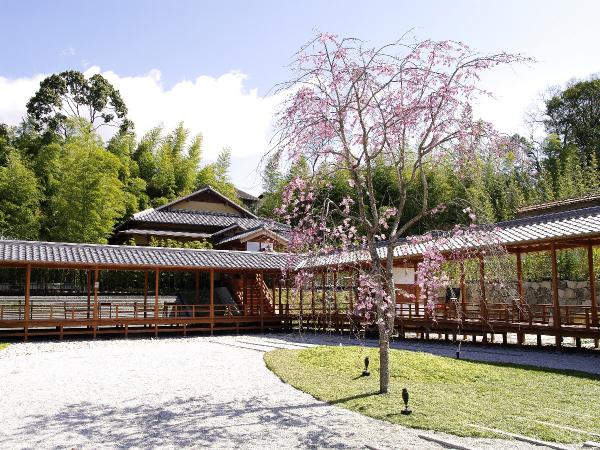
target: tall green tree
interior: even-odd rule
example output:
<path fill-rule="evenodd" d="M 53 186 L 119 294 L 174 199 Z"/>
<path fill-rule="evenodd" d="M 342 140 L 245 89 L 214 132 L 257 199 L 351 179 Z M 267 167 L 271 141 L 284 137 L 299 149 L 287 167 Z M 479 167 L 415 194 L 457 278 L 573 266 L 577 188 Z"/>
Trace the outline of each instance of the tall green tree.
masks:
<path fill-rule="evenodd" d="M 40 230 L 40 205 L 41 195 L 34 172 L 23 163 L 18 152 L 14 149 L 6 153 L 5 162 L 0 168 L 0 236 L 22 239 L 38 239 Z"/>
<path fill-rule="evenodd" d="M 544 123 L 548 132 L 560 136 L 563 146 L 574 145 L 579 151 L 579 156 L 582 162 L 589 162 L 593 154 L 596 160 L 600 160 L 600 77 L 589 80 L 576 82 L 546 100 L 546 115 Z"/>
<path fill-rule="evenodd" d="M 229 173 L 231 162 L 231 149 L 225 147 L 220 153 L 217 159 L 214 163 L 205 165 L 198 171 L 195 182 L 196 188 L 200 188 L 204 186 L 209 186 L 220 192 L 221 194 L 238 203 L 241 203 L 237 195 L 236 189 L 229 177 Z"/>
<path fill-rule="evenodd" d="M 136 212 L 147 208 L 150 202 L 146 190 L 147 185 L 145 180 L 140 177 L 140 172 L 138 164 L 133 158 L 136 147 L 135 135 L 130 132 L 126 133 L 119 133 L 110 140 L 107 146 L 108 151 L 118 157 L 120 162 L 119 171 L 119 179 L 123 186 L 125 201 L 125 218 Z"/>
<path fill-rule="evenodd" d="M 157 127 L 145 134 L 132 154 L 132 159 L 137 163 L 139 178 L 145 181 L 147 186 L 146 191 L 151 206 L 158 206 L 166 203 L 180 196 L 188 194 L 194 189 L 201 155 L 201 148 L 202 140 L 200 135 L 195 136 L 190 140 L 188 131 L 181 122 L 172 132 L 163 137 L 163 127 Z"/>
<path fill-rule="evenodd" d="M 133 126 L 127 118 L 127 108 L 118 90 L 100 74 L 96 74 L 87 79 L 82 72 L 70 70 L 51 75 L 41 81 L 39 89 L 27 104 L 27 112 L 38 131 L 57 133 L 64 135 L 69 129 L 68 120 L 79 119 L 87 121 L 93 130 L 103 126 L 112 126 L 124 132 Z"/>
<path fill-rule="evenodd" d="M 60 168 L 56 188 L 49 200 L 49 208 L 47 219 L 48 238 L 55 241 L 105 243 L 112 232 L 115 222 L 125 211 L 125 198 L 122 184 L 119 178 L 120 161 L 116 156 L 106 150 L 101 139 L 85 124 L 79 123 L 76 132 L 67 138 L 62 147 L 62 153 L 60 157 Z"/>

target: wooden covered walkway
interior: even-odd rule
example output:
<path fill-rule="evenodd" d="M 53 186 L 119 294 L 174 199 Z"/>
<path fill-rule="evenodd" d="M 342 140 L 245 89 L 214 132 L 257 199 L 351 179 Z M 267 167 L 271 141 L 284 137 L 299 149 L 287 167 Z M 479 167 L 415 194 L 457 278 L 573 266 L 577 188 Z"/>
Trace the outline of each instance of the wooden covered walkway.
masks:
<path fill-rule="evenodd" d="M 301 257 L 282 253 L 158 248 L 109 245 L 73 244 L 0 240 L 0 339 L 61 338 L 71 335 L 85 336 L 175 333 L 179 334 L 301 329 L 361 333 L 370 332 L 356 309 L 357 288 L 355 277 L 333 254 L 317 262 L 323 269 L 307 288 L 295 290 L 287 280 L 282 279 L 282 268 L 298 270 L 311 262 Z M 578 346 L 582 339 L 591 339 L 598 345 L 600 335 L 595 251 L 600 244 L 600 206 L 552 214 L 497 224 L 499 236 L 515 265 L 515 297 L 503 299 L 480 279 L 471 278 L 462 265 L 457 288 L 461 293 L 450 301 L 442 296 L 437 299 L 433 313 L 428 313 L 421 302 L 414 281 L 414 269 L 421 259 L 422 248 L 407 242 L 395 249 L 395 264 L 405 279 L 398 284 L 396 321 L 399 334 L 414 332 L 425 337 L 430 333 L 442 334 L 449 339 L 464 335 L 487 342 L 495 339 L 506 341 L 507 334 L 515 333 L 520 344 L 528 334 L 536 336 L 539 344 L 543 336 L 552 336 L 559 347 L 564 338 L 573 338 Z M 558 262 L 559 254 L 571 251 L 583 259 L 587 268 L 586 281 L 562 281 Z M 547 255 L 549 279 L 536 282 L 523 277 L 528 255 Z M 541 301 L 529 301 L 527 291 L 533 284 L 549 286 Z M 476 257 L 473 262 L 480 276 L 491 270 Z M 564 283 L 576 285 L 576 298 L 569 298 Z M 448 242 L 443 251 L 468 243 Z M 407 297 L 401 292 L 413 292 L 414 297 Z"/>

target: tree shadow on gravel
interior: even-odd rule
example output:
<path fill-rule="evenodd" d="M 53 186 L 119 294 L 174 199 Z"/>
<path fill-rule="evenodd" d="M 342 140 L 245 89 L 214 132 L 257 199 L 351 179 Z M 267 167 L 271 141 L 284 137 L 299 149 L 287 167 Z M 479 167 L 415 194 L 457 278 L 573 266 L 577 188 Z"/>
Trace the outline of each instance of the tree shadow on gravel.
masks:
<path fill-rule="evenodd" d="M 270 406 L 257 397 L 233 403 L 216 402 L 206 398 L 190 397 L 173 399 L 157 405 L 146 404 L 126 406 L 101 405 L 84 402 L 68 405 L 55 414 L 45 414 L 30 416 L 28 421 L 10 435 L 13 441 L 32 447 L 48 447 L 50 437 L 53 442 L 65 435 L 64 440 L 55 448 L 108 446 L 118 448 L 171 446 L 178 447 L 196 447 L 217 446 L 221 447 L 276 446 L 279 440 L 283 440 L 285 446 L 320 448 L 356 448 L 350 442 L 355 434 L 346 417 L 336 417 L 324 403 L 316 402 L 304 404 Z M 77 442 L 68 442 L 69 436 Z"/>

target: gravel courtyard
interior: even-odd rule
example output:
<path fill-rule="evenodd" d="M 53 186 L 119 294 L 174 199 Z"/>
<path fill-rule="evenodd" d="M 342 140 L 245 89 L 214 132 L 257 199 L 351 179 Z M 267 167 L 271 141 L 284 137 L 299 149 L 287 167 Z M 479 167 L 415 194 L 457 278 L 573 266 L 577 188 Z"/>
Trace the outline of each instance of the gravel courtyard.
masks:
<path fill-rule="evenodd" d="M 471 448 L 542 448 L 537 446 L 509 441 L 462 438 L 410 429 L 382 422 L 321 402 L 283 383 L 264 366 L 263 353 L 275 348 L 300 348 L 320 343 L 351 343 L 345 338 L 287 335 L 254 335 L 163 339 L 145 339 L 14 344 L 0 353 L 0 384 L 2 407 L 0 411 L 0 448 L 203 448 L 360 448 L 383 449 L 413 448 L 423 449 L 444 447 L 425 438 L 433 437 Z M 494 356 L 495 350 L 464 347 L 464 356 L 476 359 L 521 359 L 539 364 L 560 365 L 591 371 L 600 371 L 600 357 L 585 355 L 555 355 L 533 351 L 503 350 L 508 356 Z M 427 349 L 420 343 L 402 345 L 444 354 L 453 354 L 453 348 L 436 343 Z"/>

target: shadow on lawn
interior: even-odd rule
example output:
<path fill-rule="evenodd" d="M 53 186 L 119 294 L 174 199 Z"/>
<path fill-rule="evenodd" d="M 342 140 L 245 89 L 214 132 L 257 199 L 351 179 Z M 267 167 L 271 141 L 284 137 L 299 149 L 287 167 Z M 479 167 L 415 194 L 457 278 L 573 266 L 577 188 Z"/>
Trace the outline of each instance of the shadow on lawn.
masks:
<path fill-rule="evenodd" d="M 334 400 L 329 401 L 329 403 L 334 405 L 336 404 L 345 403 L 349 401 L 365 398 L 379 395 L 379 393 L 375 391 L 374 392 L 359 394 L 342 398 Z"/>
<path fill-rule="evenodd" d="M 77 435 L 84 445 L 104 445 L 121 448 L 141 448 L 172 446 L 177 447 L 202 447 L 218 445 L 224 447 L 246 447 L 250 445 L 265 446 L 273 445 L 281 437 L 297 436 L 296 446 L 309 447 L 347 448 L 344 435 L 353 433 L 351 427 L 335 427 L 339 431 L 333 431 L 330 427 L 333 420 L 330 409 L 324 409 L 325 403 L 315 402 L 307 404 L 271 406 L 258 397 L 233 403 L 213 401 L 209 398 L 190 397 L 173 399 L 157 405 L 142 404 L 129 406 L 98 405 L 85 402 L 67 405 L 59 413 L 30 416 L 28 421 L 12 434 L 14 442 L 20 442 L 32 447 L 45 446 L 50 438 Z M 321 418 L 328 423 L 328 427 L 320 426 Z M 61 446 L 70 446 L 71 442 L 62 442 Z"/>

